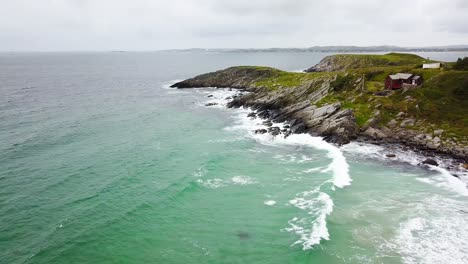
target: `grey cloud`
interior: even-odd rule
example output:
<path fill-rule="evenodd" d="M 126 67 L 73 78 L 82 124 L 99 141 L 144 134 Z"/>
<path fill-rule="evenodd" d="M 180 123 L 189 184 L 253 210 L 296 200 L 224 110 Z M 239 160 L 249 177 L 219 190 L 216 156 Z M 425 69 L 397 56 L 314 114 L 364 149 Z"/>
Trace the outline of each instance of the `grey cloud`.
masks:
<path fill-rule="evenodd" d="M 325 1 L 303 0 L 192 0 L 173 0 L 169 1 L 157 0 L 60 0 L 19 0 L 11 1 L 3 0 L 0 10 L 0 50 L 106 50 L 119 49 L 130 50 L 139 49 L 148 50 L 174 48 L 207 47 L 299 47 L 318 45 L 408 45 L 412 46 L 458 44 L 468 43 L 468 18 L 467 14 L 468 2 L 464 0 L 331 0 Z"/>

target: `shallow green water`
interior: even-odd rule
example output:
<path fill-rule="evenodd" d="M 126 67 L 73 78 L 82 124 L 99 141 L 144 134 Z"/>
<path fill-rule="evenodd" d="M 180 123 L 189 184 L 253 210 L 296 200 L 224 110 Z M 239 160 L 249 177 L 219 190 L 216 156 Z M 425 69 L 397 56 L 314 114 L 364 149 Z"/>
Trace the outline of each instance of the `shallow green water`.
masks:
<path fill-rule="evenodd" d="M 341 150 L 308 136 L 294 135 L 286 140 L 251 134 L 260 121 L 245 118 L 247 110 L 229 110 L 222 107 L 225 98 L 234 92 L 213 89 L 173 90 L 166 86 L 173 80 L 235 64 L 265 64 L 291 70 L 315 63 L 325 54 L 182 54 L 91 54 L 3 54 L 0 75 L 2 97 L 0 103 L 0 263 L 463 263 L 468 257 L 468 200 L 463 182 L 446 176 L 445 171 L 433 171 L 409 164 L 420 157 L 399 153 L 400 161 L 391 162 L 384 159 L 385 150 L 375 146 L 348 145 Z M 209 109 L 204 103 L 217 100 L 221 105 Z"/>

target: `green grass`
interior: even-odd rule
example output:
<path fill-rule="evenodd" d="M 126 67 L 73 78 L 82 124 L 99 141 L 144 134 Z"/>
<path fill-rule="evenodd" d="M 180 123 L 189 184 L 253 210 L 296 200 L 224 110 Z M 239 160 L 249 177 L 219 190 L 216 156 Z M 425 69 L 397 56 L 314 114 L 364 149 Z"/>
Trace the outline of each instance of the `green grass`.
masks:
<path fill-rule="evenodd" d="M 272 74 L 266 78 L 262 78 L 255 82 L 255 86 L 260 87 L 264 87 L 270 90 L 275 90 L 279 88 L 286 88 L 297 87 L 305 84 L 311 81 L 318 81 L 322 77 L 332 76 L 334 74 L 326 73 L 309 73 L 293 72 L 289 72 L 276 70 L 271 72 Z"/>

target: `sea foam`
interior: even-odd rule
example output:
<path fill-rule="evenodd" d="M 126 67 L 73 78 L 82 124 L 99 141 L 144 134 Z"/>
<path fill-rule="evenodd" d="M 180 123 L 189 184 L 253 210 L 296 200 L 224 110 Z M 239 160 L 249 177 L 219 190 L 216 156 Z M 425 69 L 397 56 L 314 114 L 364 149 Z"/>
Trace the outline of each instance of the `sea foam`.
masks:
<path fill-rule="evenodd" d="M 333 210 L 333 201 L 329 195 L 320 191 L 318 188 L 311 191 L 307 191 L 297 194 L 295 198 L 289 201 L 291 204 L 300 209 L 307 211 L 307 217 L 295 217 L 288 222 L 290 227 L 284 229 L 287 231 L 296 233 L 300 237 L 293 245 L 301 244 L 304 250 L 307 250 L 320 243 L 321 239 L 330 240 L 326 220 L 327 216 L 331 214 Z"/>
<path fill-rule="evenodd" d="M 353 142 L 342 147 L 341 149 L 346 153 L 379 160 L 383 162 L 387 162 L 391 161 L 409 164 L 415 166 L 419 165 L 425 158 L 416 152 L 410 150 L 406 150 L 396 147 L 392 149 L 387 149 L 383 147 L 370 144 Z M 466 183 L 468 179 L 467 173 L 461 172 L 457 172 L 458 178 L 453 176 L 452 172 L 440 167 L 429 165 L 425 165 L 429 170 L 437 172 L 436 175 L 432 176 L 429 178 L 419 178 L 416 180 L 426 183 L 458 193 L 459 195 L 468 196 L 468 189 Z M 392 153 L 396 155 L 394 158 L 385 157 L 387 153 Z M 444 160 L 435 158 L 439 164 L 443 164 Z"/>
<path fill-rule="evenodd" d="M 402 255 L 403 262 L 408 264 L 419 263 L 425 264 L 440 263 L 465 263 L 468 258 L 468 241 L 465 239 L 468 234 L 468 221 L 465 214 L 462 210 L 456 208 L 463 208 L 464 204 L 452 199 L 436 196 L 427 199 L 414 208 L 418 215 L 411 217 L 400 224 L 396 237 L 386 245 Z"/>

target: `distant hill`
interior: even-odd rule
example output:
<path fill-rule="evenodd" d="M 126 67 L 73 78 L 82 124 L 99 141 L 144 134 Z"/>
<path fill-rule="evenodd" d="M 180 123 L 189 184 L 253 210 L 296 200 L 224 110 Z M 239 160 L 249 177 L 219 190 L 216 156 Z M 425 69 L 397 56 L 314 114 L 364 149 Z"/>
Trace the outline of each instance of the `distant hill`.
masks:
<path fill-rule="evenodd" d="M 179 49 L 165 50 L 163 51 L 181 52 L 338 52 L 342 53 L 363 52 L 436 52 L 459 51 L 468 51 L 468 45 L 457 45 L 439 46 L 417 47 L 403 47 L 387 45 L 383 45 L 381 46 L 315 46 L 304 48 L 247 48 L 243 49 L 231 48 L 207 49 L 200 48 L 186 49 Z"/>

